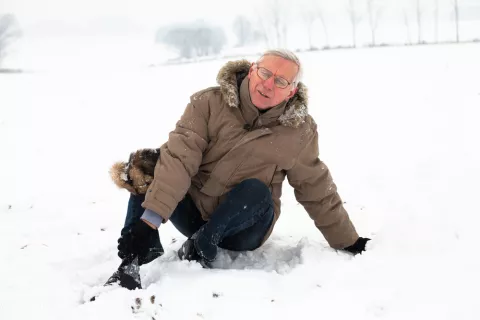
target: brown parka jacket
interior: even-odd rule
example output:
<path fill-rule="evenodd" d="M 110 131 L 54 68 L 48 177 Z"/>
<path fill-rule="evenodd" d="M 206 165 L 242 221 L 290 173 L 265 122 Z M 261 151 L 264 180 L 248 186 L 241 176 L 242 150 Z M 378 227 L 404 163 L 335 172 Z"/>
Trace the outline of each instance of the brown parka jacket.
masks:
<path fill-rule="evenodd" d="M 159 214 L 166 222 L 180 201 L 189 192 L 204 220 L 208 220 L 210 215 L 233 187 L 245 179 L 258 178 L 270 188 L 274 204 L 274 221 L 264 240 L 269 237 L 281 211 L 282 184 L 285 177 L 293 188 L 296 199 L 303 206 L 331 247 L 341 249 L 351 245 L 358 239 L 358 235 L 344 207 L 328 168 L 319 158 L 317 126 L 307 110 L 307 90 L 303 83 L 298 84 L 298 92 L 289 100 L 261 114 L 251 101 L 248 86 L 249 80 L 247 76 L 251 63 L 245 60 L 228 62 L 219 72 L 217 78 L 218 86 L 205 89 L 192 95 L 182 116 L 166 142 L 159 149 L 143 149 L 132 153 L 128 163 L 115 163 L 111 171 L 112 178 L 117 185 L 134 193 L 147 193 L 143 206 Z"/>

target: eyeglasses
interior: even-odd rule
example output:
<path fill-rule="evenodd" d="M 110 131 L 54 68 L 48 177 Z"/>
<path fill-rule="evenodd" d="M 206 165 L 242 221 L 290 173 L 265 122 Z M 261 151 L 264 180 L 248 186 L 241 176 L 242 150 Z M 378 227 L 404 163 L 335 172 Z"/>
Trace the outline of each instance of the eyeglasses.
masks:
<path fill-rule="evenodd" d="M 267 69 L 256 65 L 257 70 L 257 74 L 261 79 L 265 81 L 269 79 L 269 78 L 273 76 L 273 73 Z M 283 89 L 290 85 L 291 83 L 282 77 L 276 76 L 275 75 L 274 82 L 275 86 L 279 88 Z"/>

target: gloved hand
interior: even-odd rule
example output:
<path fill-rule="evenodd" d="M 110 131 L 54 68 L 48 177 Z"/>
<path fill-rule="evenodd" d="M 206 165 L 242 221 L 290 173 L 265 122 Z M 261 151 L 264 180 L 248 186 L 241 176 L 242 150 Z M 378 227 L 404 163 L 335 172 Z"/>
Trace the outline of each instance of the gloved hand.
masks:
<path fill-rule="evenodd" d="M 157 231 L 146 224 L 143 220 L 139 220 L 127 233 L 121 236 L 118 240 L 118 256 L 122 259 L 132 259 L 138 256 L 146 256 L 149 250 L 149 240 L 152 233 Z"/>
<path fill-rule="evenodd" d="M 359 237 L 356 242 L 352 245 L 345 248 L 343 249 L 355 255 L 360 253 L 361 255 L 363 251 L 366 251 L 366 243 L 372 239 Z"/>

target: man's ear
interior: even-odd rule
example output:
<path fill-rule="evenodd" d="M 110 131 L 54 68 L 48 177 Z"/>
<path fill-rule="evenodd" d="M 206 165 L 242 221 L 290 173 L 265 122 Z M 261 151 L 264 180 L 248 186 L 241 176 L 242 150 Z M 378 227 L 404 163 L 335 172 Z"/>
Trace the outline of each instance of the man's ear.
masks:
<path fill-rule="evenodd" d="M 298 91 L 298 86 L 297 86 L 292 90 L 291 90 L 289 94 L 286 98 L 286 100 L 288 100 L 294 96 Z"/>
<path fill-rule="evenodd" d="M 255 63 L 253 62 L 252 61 L 247 77 L 248 75 L 249 80 L 251 77 L 251 75 L 253 71 Z"/>

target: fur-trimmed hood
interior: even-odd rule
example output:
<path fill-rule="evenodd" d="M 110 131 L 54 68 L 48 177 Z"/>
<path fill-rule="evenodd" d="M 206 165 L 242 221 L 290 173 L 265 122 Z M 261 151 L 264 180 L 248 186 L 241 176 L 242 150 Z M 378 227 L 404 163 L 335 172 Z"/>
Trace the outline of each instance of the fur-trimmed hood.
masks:
<path fill-rule="evenodd" d="M 216 79 L 222 93 L 224 101 L 231 107 L 238 108 L 240 103 L 240 97 L 239 90 L 241 82 L 248 74 L 251 64 L 252 63 L 247 60 L 228 61 L 220 70 Z M 284 114 L 279 117 L 279 120 L 282 125 L 297 128 L 303 123 L 308 115 L 308 94 L 307 87 L 302 82 L 298 82 L 298 91 L 287 103 Z"/>

